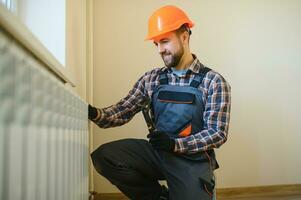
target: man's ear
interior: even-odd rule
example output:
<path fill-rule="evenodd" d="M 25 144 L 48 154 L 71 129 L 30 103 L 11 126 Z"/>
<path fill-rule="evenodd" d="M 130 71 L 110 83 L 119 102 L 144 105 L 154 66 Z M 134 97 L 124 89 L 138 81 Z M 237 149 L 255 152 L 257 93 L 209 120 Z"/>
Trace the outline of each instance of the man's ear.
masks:
<path fill-rule="evenodd" d="M 181 39 L 184 44 L 187 40 L 187 44 L 189 41 L 189 33 L 186 31 L 184 31 L 181 35 Z"/>

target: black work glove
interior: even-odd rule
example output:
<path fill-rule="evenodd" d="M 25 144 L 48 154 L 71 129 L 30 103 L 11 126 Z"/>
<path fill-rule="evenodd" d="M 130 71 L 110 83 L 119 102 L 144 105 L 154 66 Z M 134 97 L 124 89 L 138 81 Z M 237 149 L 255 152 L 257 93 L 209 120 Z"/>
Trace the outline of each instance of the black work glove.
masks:
<path fill-rule="evenodd" d="M 97 109 L 89 104 L 88 107 L 88 118 L 91 120 L 96 118 L 97 116 Z"/>
<path fill-rule="evenodd" d="M 175 140 L 169 137 L 165 132 L 159 131 L 154 131 L 146 136 L 150 139 L 149 142 L 153 147 L 155 149 L 170 152 L 174 152 L 175 144 Z"/>

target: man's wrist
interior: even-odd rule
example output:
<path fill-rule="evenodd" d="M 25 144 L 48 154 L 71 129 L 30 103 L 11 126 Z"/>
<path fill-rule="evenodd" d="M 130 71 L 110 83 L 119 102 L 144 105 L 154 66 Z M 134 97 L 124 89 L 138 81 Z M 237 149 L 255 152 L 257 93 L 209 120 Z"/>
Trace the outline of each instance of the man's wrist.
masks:
<path fill-rule="evenodd" d="M 96 117 L 91 120 L 96 121 L 101 117 L 101 111 L 100 110 L 96 108 Z"/>
<path fill-rule="evenodd" d="M 101 119 L 102 115 L 102 110 L 92 106 L 89 104 L 88 109 L 88 117 L 90 120 L 95 121 Z"/>
<path fill-rule="evenodd" d="M 182 149 L 180 144 L 181 142 L 181 138 L 177 138 L 176 140 L 175 138 L 175 143 L 174 152 L 176 153 L 180 153 L 178 154 L 184 153 L 184 149 L 183 148 Z"/>

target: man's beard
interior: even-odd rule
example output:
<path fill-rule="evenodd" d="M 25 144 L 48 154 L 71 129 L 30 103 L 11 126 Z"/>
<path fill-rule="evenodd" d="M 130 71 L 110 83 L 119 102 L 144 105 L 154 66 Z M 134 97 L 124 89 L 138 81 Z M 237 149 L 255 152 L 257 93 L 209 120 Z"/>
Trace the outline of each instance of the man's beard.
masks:
<path fill-rule="evenodd" d="M 179 63 L 184 53 L 184 50 L 182 45 L 181 47 L 178 52 L 177 52 L 173 54 L 170 52 L 164 52 L 161 56 L 164 62 L 166 67 L 170 68 L 172 67 L 176 67 Z"/>

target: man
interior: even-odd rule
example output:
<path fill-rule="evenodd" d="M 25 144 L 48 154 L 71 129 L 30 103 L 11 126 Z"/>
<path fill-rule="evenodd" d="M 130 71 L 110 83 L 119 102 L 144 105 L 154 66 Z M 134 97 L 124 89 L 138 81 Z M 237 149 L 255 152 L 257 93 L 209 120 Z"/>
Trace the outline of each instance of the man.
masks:
<path fill-rule="evenodd" d="M 136 83 L 128 95 L 116 104 L 106 108 L 99 109 L 89 105 L 89 118 L 101 128 L 105 128 L 123 125 L 132 119 L 135 114 L 142 110 L 143 106 L 150 100 L 153 120 L 155 127 L 147 136 L 150 140 L 136 139 L 126 139 L 115 141 L 102 145 L 91 154 L 92 159 L 95 169 L 117 187 L 128 197 L 135 200 L 155 200 L 159 199 L 186 200 L 208 200 L 213 198 L 214 182 L 213 170 L 218 168 L 213 149 L 221 146 L 227 139 L 230 114 L 230 86 L 221 75 L 201 64 L 195 55 L 190 53 L 189 40 L 193 23 L 182 10 L 174 6 L 164 6 L 153 13 L 149 20 L 149 27 L 147 40 L 152 40 L 164 62 L 165 66 L 161 68 L 157 68 L 145 73 Z M 168 189 L 160 185 L 157 180 L 167 180 Z"/>

